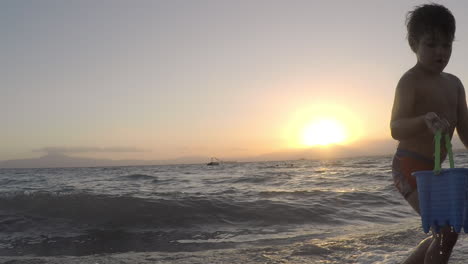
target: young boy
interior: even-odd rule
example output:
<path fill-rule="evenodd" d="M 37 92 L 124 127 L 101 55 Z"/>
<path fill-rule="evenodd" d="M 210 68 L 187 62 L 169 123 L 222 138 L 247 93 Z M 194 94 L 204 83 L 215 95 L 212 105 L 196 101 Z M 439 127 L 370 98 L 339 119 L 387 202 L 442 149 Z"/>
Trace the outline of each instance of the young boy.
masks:
<path fill-rule="evenodd" d="M 468 147 L 468 113 L 464 88 L 460 80 L 454 75 L 443 72 L 450 59 L 455 32 L 455 19 L 449 10 L 442 5 L 434 4 L 429 4 L 416 7 L 413 11 L 409 12 L 406 20 L 409 45 L 417 58 L 417 63 L 402 76 L 397 86 L 390 124 L 392 137 L 400 142 L 393 160 L 392 169 L 394 182 L 397 189 L 412 207 L 419 213 L 419 203 L 416 182 L 410 173 L 420 170 L 432 170 L 434 165 L 434 145 L 433 141 L 435 131 L 440 130 L 452 137 L 456 127 L 459 136 L 464 145 Z M 443 227 L 440 233 L 436 233 L 422 241 L 404 263 L 447 263 L 458 236 L 450 227 Z M 446 158 L 446 149 L 442 147 L 441 160 Z"/>

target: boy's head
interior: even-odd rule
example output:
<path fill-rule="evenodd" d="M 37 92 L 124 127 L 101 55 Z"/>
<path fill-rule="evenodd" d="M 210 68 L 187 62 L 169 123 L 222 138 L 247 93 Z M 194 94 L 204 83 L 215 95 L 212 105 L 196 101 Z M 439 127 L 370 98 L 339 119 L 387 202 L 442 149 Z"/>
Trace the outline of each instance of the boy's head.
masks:
<path fill-rule="evenodd" d="M 455 19 L 451 12 L 444 6 L 436 4 L 427 4 L 418 6 L 407 14 L 406 22 L 408 34 L 407 36 L 409 44 L 412 50 L 416 53 L 416 48 L 423 35 L 428 34 L 434 35 L 435 34 L 441 34 L 445 39 L 451 43 L 454 39 L 456 26 L 455 23 Z"/>

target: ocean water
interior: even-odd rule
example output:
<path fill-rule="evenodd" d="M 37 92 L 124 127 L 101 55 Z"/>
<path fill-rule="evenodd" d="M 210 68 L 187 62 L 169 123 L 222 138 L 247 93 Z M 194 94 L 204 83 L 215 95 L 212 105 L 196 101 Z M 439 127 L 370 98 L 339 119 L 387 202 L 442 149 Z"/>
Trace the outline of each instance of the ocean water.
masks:
<path fill-rule="evenodd" d="M 422 231 L 420 219 L 393 187 L 391 173 L 391 156 L 379 156 L 318 161 L 307 160 L 245 163 L 225 163 L 218 166 L 194 165 L 34 169 L 0 169 L 0 263 L 331 263 L 400 263 L 426 234 Z M 468 239 L 462 234 L 449 263 L 465 263 L 468 258 Z M 458 167 L 468 167 L 467 153 L 457 153 L 455 161 Z"/>

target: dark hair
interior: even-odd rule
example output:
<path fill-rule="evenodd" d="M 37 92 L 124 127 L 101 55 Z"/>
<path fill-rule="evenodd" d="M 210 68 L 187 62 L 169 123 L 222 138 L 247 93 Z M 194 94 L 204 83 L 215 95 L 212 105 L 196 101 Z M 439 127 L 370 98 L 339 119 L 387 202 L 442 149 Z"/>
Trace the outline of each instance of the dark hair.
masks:
<path fill-rule="evenodd" d="M 438 4 L 431 3 L 415 7 L 413 11 L 408 12 L 406 19 L 407 32 L 408 43 L 414 52 L 414 46 L 420 39 L 423 34 L 428 33 L 433 33 L 437 31 L 441 33 L 451 41 L 453 41 L 455 36 L 455 30 L 456 28 L 455 19 L 450 10 L 443 6 Z"/>

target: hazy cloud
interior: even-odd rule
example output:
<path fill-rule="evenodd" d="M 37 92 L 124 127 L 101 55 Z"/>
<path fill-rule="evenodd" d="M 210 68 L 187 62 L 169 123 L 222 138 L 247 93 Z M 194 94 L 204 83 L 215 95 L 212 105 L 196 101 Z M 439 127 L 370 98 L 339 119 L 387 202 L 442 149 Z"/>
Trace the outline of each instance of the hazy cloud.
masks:
<path fill-rule="evenodd" d="M 140 152 L 146 152 L 150 150 L 131 147 L 106 147 L 102 148 L 98 147 L 43 147 L 45 148 L 35 149 L 34 148 L 33 152 L 43 152 L 49 154 L 75 153 L 104 153 L 102 152 L 109 153 L 117 153 Z"/>

